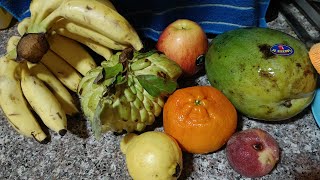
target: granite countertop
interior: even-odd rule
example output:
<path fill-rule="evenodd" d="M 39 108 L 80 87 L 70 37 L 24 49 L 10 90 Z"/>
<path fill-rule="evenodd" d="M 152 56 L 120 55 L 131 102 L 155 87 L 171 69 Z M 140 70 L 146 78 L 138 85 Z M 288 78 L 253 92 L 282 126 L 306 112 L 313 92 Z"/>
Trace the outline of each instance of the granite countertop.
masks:
<path fill-rule="evenodd" d="M 0 109 L 0 179 L 69 179 L 112 179 L 121 180 L 130 179 L 126 166 L 124 157 L 120 150 L 119 145 L 120 139 L 124 136 L 120 134 L 108 133 L 99 140 L 94 139 L 89 126 L 85 120 L 74 118 L 68 120 L 68 132 L 63 138 L 49 130 L 51 137 L 51 141 L 45 145 L 40 144 L 31 138 L 26 138 L 19 134 L 10 126 Z M 252 120 L 241 116 L 238 129 L 259 128 L 263 129 L 270 133 L 278 142 L 281 149 L 281 157 L 280 161 L 272 172 L 260 179 L 306 179 L 310 180 L 315 179 L 320 179 L 320 130 L 315 121 L 309 107 L 295 117 L 286 121 L 269 123 Z M 180 179 L 194 179 L 198 180 L 219 179 L 246 179 L 234 171 L 229 165 L 226 159 L 224 148 L 217 152 L 204 155 L 191 154 L 183 153 L 184 168 Z M 8 29 L 0 31 L 0 37 L 1 41 L 0 50 L 1 55 L 5 53 L 5 48 L 8 38 L 13 35 L 17 35 L 16 25 Z M 270 28 L 277 29 L 295 35 L 281 15 L 278 18 L 268 24 Z M 203 85 L 208 84 L 205 74 L 193 80 L 196 85 Z M 153 128 L 157 131 L 162 131 L 160 118 L 151 129 Z"/>

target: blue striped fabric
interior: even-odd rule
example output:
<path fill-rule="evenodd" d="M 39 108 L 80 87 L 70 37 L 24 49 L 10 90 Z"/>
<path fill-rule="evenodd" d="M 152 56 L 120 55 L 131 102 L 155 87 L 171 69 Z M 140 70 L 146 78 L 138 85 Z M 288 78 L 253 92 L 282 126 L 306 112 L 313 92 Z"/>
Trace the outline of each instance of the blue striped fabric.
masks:
<path fill-rule="evenodd" d="M 156 1 L 152 0 L 112 0 L 118 11 L 133 25 L 140 35 L 156 40 L 167 25 L 176 20 L 183 18 L 192 20 L 200 24 L 206 33 L 219 34 L 223 32 L 238 28 L 247 27 L 267 27 L 265 16 L 270 0 L 160 0 Z M 24 18 L 30 16 L 29 7 L 30 0 L 0 0 L 0 6 L 5 8 L 10 13 L 18 20 L 20 21 Z"/>
<path fill-rule="evenodd" d="M 2 7 L 8 12 L 12 15 L 13 15 L 13 17 L 19 21 L 20 21 L 26 17 L 30 16 L 29 6 L 31 1 L 32 0 L 0 0 L 0 7 Z"/>
<path fill-rule="evenodd" d="M 177 19 L 183 18 L 192 20 L 200 24 L 206 33 L 217 34 L 233 29 L 245 27 L 267 27 L 265 16 L 270 0 L 161 0 L 157 1 L 137 0 L 115 0 L 114 3 L 119 12 L 128 19 L 128 20 L 135 28 L 139 33 L 154 40 L 157 40 L 160 34 L 168 24 Z"/>

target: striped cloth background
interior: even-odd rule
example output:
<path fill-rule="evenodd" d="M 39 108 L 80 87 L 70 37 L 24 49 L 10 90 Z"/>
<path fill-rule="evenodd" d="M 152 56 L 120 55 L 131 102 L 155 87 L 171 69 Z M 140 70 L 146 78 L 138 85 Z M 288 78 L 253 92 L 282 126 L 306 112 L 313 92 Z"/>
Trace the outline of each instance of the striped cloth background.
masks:
<path fill-rule="evenodd" d="M 200 24 L 206 33 L 217 34 L 233 29 L 245 27 L 267 27 L 266 23 L 265 16 L 270 0 L 112 0 L 118 11 L 133 25 L 140 35 L 156 40 L 157 40 L 160 34 L 167 25 L 179 18 L 184 18 L 192 20 Z M 4 7 L 9 12 L 18 20 L 20 21 L 24 18 L 30 16 L 29 7 L 30 0 L 0 0 L 0 6 Z"/>
<path fill-rule="evenodd" d="M 200 24 L 206 33 L 218 34 L 233 29 L 245 27 L 267 27 L 266 23 L 265 16 L 270 0 L 160 0 L 156 1 L 152 0 L 114 0 L 114 3 L 119 12 L 127 18 L 131 24 L 135 26 L 136 30 L 148 37 L 157 40 L 160 34 L 167 25 L 177 19 L 182 18 L 193 20 Z"/>
<path fill-rule="evenodd" d="M 6 11 L 13 15 L 13 17 L 19 21 L 20 21 L 24 18 L 30 16 L 29 6 L 31 1 L 31 0 L 0 0 L 0 7 L 4 8 Z"/>

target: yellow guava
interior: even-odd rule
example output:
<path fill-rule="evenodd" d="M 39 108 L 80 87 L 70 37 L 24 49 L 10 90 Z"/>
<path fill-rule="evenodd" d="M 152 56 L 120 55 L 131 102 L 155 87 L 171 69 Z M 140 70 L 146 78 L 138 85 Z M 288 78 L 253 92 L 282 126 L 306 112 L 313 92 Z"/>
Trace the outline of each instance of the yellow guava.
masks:
<path fill-rule="evenodd" d="M 127 167 L 130 175 L 134 180 L 176 180 L 180 176 L 183 165 L 182 157 L 182 153 L 180 148 L 175 139 L 168 135 L 162 132 L 151 131 L 138 135 L 131 133 L 126 135 L 121 141 L 120 145 L 121 151 L 125 154 L 126 158 Z"/>

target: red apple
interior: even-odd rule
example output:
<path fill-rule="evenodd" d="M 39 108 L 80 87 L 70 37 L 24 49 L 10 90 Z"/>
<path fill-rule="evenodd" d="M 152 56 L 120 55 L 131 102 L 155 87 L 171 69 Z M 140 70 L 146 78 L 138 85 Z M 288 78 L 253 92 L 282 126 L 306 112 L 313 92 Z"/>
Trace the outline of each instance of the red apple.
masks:
<path fill-rule="evenodd" d="M 206 35 L 203 29 L 196 22 L 186 19 L 179 19 L 168 25 L 165 29 L 161 34 L 156 45 L 157 50 L 165 54 L 166 56 L 179 64 L 183 71 L 185 76 L 190 76 L 195 74 L 200 68 L 198 68 L 196 62 L 198 57 L 205 54 L 208 49 L 208 40 Z"/>
<path fill-rule="evenodd" d="M 263 130 L 255 128 L 242 131 L 236 133 L 228 140 L 226 150 L 226 155 L 229 163 L 232 168 L 237 172 L 242 175 L 250 178 L 254 178 L 263 176 L 269 173 L 275 166 L 279 159 L 279 148 L 278 144 L 274 138 L 270 134 Z"/>

